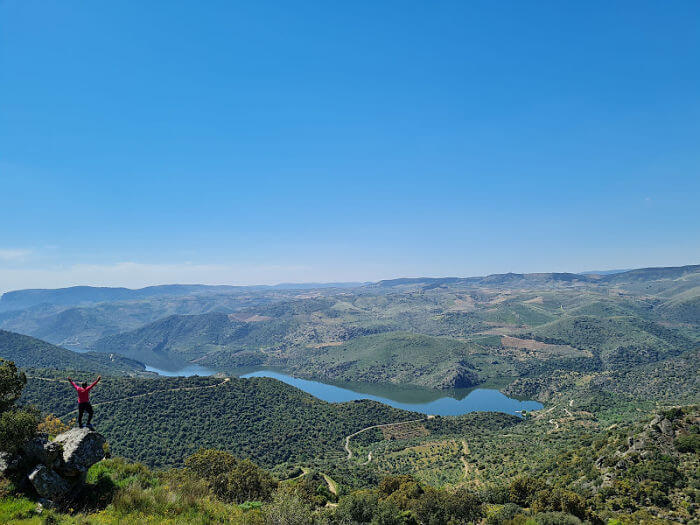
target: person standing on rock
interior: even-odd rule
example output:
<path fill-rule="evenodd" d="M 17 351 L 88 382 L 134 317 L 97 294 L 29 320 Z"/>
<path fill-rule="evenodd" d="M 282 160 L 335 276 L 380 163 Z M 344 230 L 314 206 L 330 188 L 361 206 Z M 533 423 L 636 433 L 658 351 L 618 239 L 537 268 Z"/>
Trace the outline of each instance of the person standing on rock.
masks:
<path fill-rule="evenodd" d="M 78 422 L 79 428 L 83 428 L 82 420 L 84 412 L 88 412 L 88 418 L 86 426 L 91 430 L 95 430 L 91 423 L 93 415 L 93 409 L 89 399 L 89 392 L 100 380 L 102 376 L 99 376 L 93 383 L 88 386 L 86 382 L 83 382 L 81 386 L 78 386 L 69 376 L 68 380 L 78 393 Z"/>

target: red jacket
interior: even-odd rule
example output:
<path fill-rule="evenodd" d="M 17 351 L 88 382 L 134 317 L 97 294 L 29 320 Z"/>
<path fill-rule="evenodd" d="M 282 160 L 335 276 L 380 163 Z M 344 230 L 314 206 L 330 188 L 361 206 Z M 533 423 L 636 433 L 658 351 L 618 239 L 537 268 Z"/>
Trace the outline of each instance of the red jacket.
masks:
<path fill-rule="evenodd" d="M 99 379 L 96 379 L 92 384 L 85 388 L 79 386 L 72 381 L 70 381 L 73 387 L 77 390 L 78 394 L 78 403 L 84 403 L 89 402 L 89 391 L 98 383 Z"/>

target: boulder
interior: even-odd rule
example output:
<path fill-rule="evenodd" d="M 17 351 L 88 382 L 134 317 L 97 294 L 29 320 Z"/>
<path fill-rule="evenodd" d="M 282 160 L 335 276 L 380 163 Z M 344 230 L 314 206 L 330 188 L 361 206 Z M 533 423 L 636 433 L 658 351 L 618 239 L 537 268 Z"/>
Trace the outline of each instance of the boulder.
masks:
<path fill-rule="evenodd" d="M 42 464 L 39 464 L 30 474 L 28 478 L 36 491 L 41 497 L 54 501 L 62 498 L 72 490 L 73 485 L 61 477 L 58 473 Z"/>
<path fill-rule="evenodd" d="M 49 442 L 47 436 L 41 435 L 30 440 L 22 445 L 22 449 L 28 458 L 46 465 L 50 467 L 57 466 L 62 457 L 62 447 L 60 443 L 53 442 Z"/>
<path fill-rule="evenodd" d="M 664 418 L 659 424 L 659 428 L 660 428 L 662 434 L 669 437 L 673 437 L 674 435 L 673 423 L 667 419 Z"/>
<path fill-rule="evenodd" d="M 20 464 L 22 459 L 20 456 L 11 454 L 7 452 L 0 452 L 0 476 L 5 476 L 9 473 L 17 469 Z"/>
<path fill-rule="evenodd" d="M 62 445 L 62 460 L 56 469 L 65 476 L 78 476 L 85 473 L 94 464 L 105 458 L 104 447 L 106 440 L 102 435 L 86 428 L 74 428 L 57 436 L 53 442 Z"/>

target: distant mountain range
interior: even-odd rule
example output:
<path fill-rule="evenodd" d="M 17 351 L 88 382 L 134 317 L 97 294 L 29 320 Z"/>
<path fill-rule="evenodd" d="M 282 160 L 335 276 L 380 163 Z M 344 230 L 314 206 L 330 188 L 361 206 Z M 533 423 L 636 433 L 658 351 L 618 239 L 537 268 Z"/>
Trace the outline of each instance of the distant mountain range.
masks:
<path fill-rule="evenodd" d="M 0 296 L 0 312 L 5 311 L 18 310 L 46 304 L 67 306 L 119 301 L 129 301 L 155 298 L 178 297 L 199 294 L 221 294 L 242 293 L 247 291 L 270 290 L 299 290 L 359 287 L 370 283 L 354 282 L 339 282 L 335 283 L 282 283 L 275 285 L 238 286 L 226 285 L 175 284 L 151 286 L 139 289 L 84 286 L 78 286 L 54 289 L 28 289 L 6 292 Z"/>
<path fill-rule="evenodd" d="M 582 275 L 610 275 L 630 271 L 630 269 L 614 269 L 610 270 L 592 270 L 581 272 L 579 273 Z"/>
<path fill-rule="evenodd" d="M 602 283 L 618 283 L 651 279 L 676 278 L 689 273 L 696 273 L 700 268 L 699 264 L 677 267 L 648 268 L 629 270 L 610 270 L 598 272 L 568 273 L 515 273 L 497 274 L 475 277 L 432 277 L 400 278 L 380 281 L 375 283 L 361 282 L 315 283 L 283 283 L 272 286 L 246 286 L 178 284 L 151 286 L 139 289 L 82 286 L 54 289 L 27 289 L 7 292 L 0 296 L 0 312 L 4 311 L 19 310 L 46 304 L 67 306 L 119 301 L 129 301 L 153 298 L 178 297 L 200 294 L 221 294 L 242 293 L 255 290 L 307 290 L 337 288 L 390 287 L 417 285 L 437 287 L 450 284 L 471 285 L 506 285 L 510 286 L 555 283 L 595 282 Z"/>

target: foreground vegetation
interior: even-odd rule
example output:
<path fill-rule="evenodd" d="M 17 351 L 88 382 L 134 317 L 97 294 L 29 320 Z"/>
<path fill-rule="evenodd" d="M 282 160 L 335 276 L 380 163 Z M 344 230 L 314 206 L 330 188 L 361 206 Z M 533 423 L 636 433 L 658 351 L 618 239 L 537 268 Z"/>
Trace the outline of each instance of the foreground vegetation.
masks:
<path fill-rule="evenodd" d="M 159 448 L 144 459 L 159 467 L 164 456 L 179 468 L 151 470 L 147 465 L 116 457 L 93 466 L 82 496 L 53 510 L 39 508 L 31 491 L 5 480 L 0 518 L 7 521 L 85 523 L 119 523 L 127 520 L 148 523 L 446 523 L 604 523 L 615 519 L 625 523 L 690 522 L 698 516 L 699 500 L 700 411 L 697 406 L 658 409 L 653 402 L 641 403 L 619 393 L 590 390 L 590 381 L 561 382 L 543 410 L 528 414 L 525 419 L 502 414 L 476 413 L 458 417 L 436 417 L 401 423 L 417 416 L 367 402 L 331 405 L 270 379 L 230 380 L 211 378 L 144 380 L 105 378 L 105 395 L 115 395 L 123 381 L 134 381 L 133 392 L 149 390 L 139 383 L 153 382 L 162 387 L 171 381 L 181 390 L 160 392 L 157 405 L 126 405 L 128 410 L 169 414 L 170 421 L 114 415 L 134 425 L 128 434 L 120 434 L 117 425 L 106 430 L 113 454 L 135 456 L 158 445 L 160 437 L 174 452 Z M 186 421 L 196 415 L 186 407 L 200 408 L 215 399 L 229 412 L 258 418 L 257 422 L 241 421 L 236 434 L 187 433 L 203 421 L 222 421 L 216 410 L 203 420 Z M 363 432 L 348 442 L 353 454 L 349 459 L 342 448 L 342 435 L 381 422 L 392 421 L 396 423 Z M 39 413 L 7 404 L 4 413 L 9 421 L 23 414 L 32 416 L 35 430 Z M 23 374 L 6 364 L 12 392 L 15 399 L 24 383 Z M 40 387 L 55 388 L 58 382 L 33 379 L 34 396 L 40 398 Z M 45 432 L 65 424 L 50 417 L 40 424 Z M 270 412 L 270 419 L 260 418 L 259 402 Z M 187 452 L 189 445 L 211 450 Z M 184 432 L 169 438 L 173 429 Z"/>
<path fill-rule="evenodd" d="M 496 483 L 477 486 L 462 485 L 436 488 L 409 475 L 386 476 L 378 483 L 360 490 L 338 491 L 335 481 L 323 473 L 306 468 L 282 479 L 247 460 L 241 460 L 227 452 L 202 450 L 188 458 L 181 469 L 153 471 L 143 465 L 116 458 L 102 461 L 89 470 L 86 487 L 78 497 L 53 509 L 44 509 L 27 494 L 23 494 L 6 481 L 0 490 L 0 521 L 23 523 L 222 523 L 259 524 L 364 523 L 389 524 L 519 523 L 554 524 L 603 523 L 667 523 L 693 520 L 696 516 L 698 490 L 697 473 L 700 442 L 698 408 L 672 409 L 655 417 L 653 425 L 671 426 L 675 436 L 662 445 L 664 432 L 645 425 L 628 433 L 619 429 L 608 433 L 606 438 L 594 441 L 582 440 L 579 447 L 554 460 L 560 464 L 550 471 L 551 463 L 536 476 L 519 476 Z M 582 474 L 589 487 L 571 485 L 571 480 Z M 606 479 L 599 486 L 596 481 L 602 471 Z"/>

